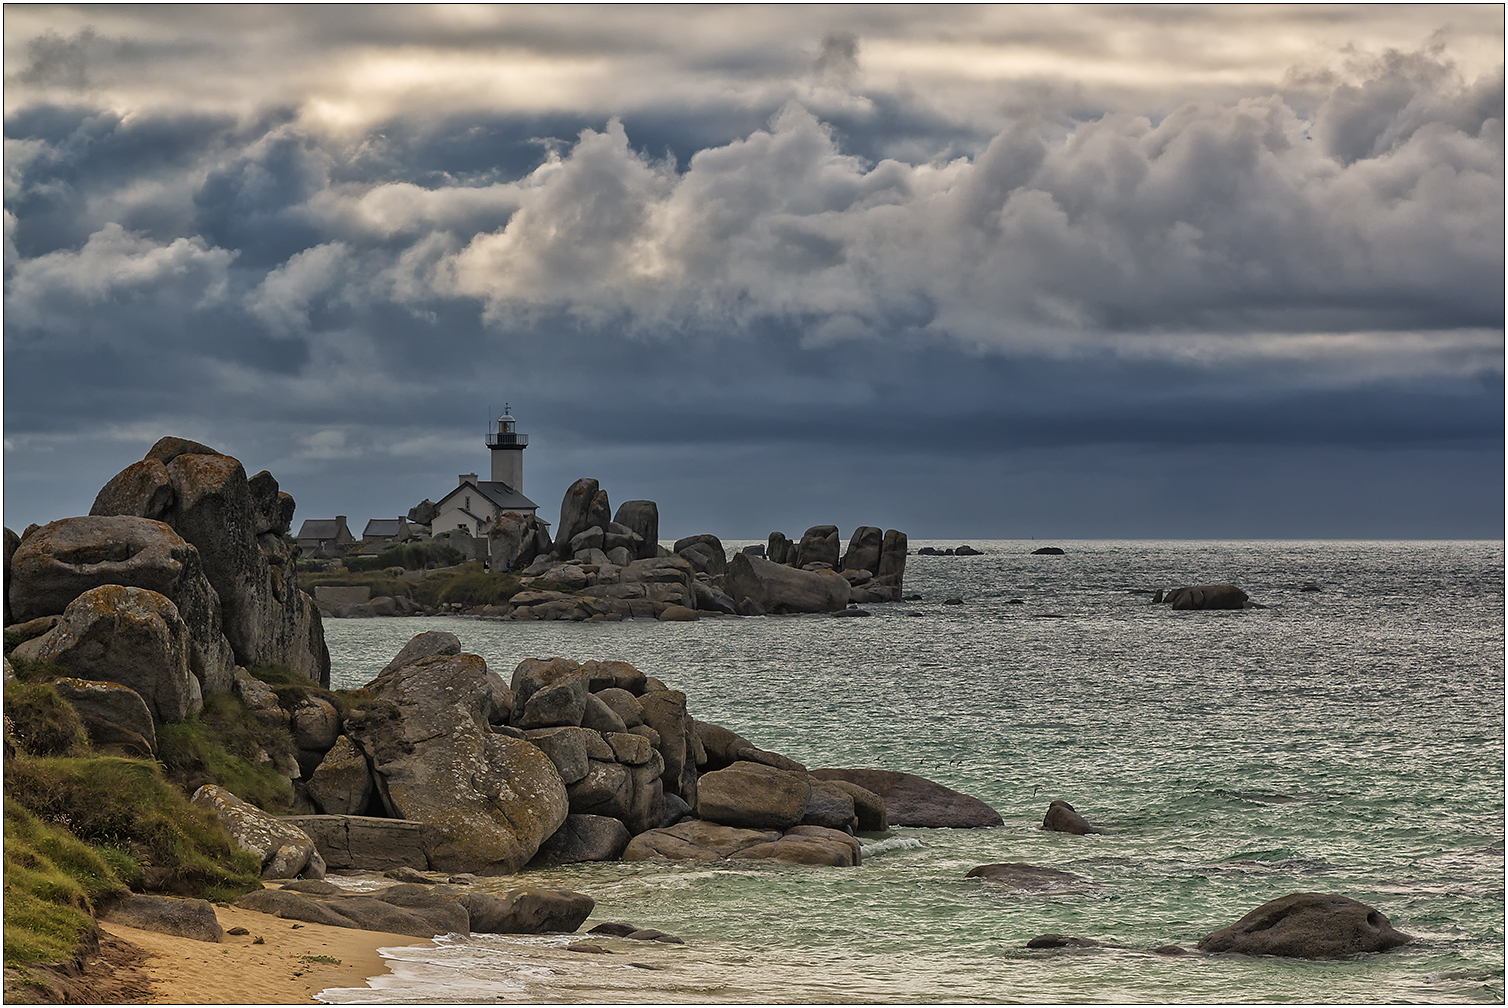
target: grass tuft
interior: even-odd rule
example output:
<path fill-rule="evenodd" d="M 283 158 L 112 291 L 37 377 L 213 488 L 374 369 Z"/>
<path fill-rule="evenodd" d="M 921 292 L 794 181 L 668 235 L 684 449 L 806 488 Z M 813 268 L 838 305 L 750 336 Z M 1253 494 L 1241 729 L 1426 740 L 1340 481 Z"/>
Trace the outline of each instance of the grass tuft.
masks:
<path fill-rule="evenodd" d="M 243 799 L 269 812 L 285 812 L 295 800 L 292 786 L 271 761 L 270 753 L 293 752 L 293 742 L 286 728 L 267 725 L 257 720 L 236 697 L 224 693 L 207 696 L 203 710 L 182 722 L 158 725 L 158 756 L 169 778 L 190 794 L 205 783 L 218 783 Z"/>
<path fill-rule="evenodd" d="M 12 722 L 11 735 L 27 753 L 39 756 L 64 756 L 87 752 L 89 741 L 83 721 L 74 708 L 60 696 L 50 682 L 17 682 L 7 683 L 4 692 L 4 713 Z"/>
<path fill-rule="evenodd" d="M 156 763 L 117 757 L 59 759 L 18 757 L 7 762 L 5 778 L 6 813 L 16 804 L 53 828 L 65 830 L 88 845 L 110 848 L 114 853 L 96 858 L 106 867 L 125 856 L 138 865 L 144 886 L 187 895 L 195 894 L 209 886 L 229 887 L 243 893 L 260 885 L 258 858 L 235 848 L 222 826 L 210 814 L 196 808 L 160 774 Z"/>
<path fill-rule="evenodd" d="M 93 911 L 101 901 L 127 893 L 127 884 L 104 856 L 65 830 L 41 821 L 17 801 L 7 800 L 4 811 L 4 953 L 7 967 L 39 963 L 59 963 L 71 958 L 93 927 Z"/>

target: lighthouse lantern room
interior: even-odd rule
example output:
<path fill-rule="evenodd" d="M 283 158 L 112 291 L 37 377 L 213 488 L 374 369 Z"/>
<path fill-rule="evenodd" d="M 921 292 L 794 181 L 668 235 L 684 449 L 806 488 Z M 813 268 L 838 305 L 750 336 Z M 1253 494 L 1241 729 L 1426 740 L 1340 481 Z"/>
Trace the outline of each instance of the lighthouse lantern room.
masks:
<path fill-rule="evenodd" d="M 486 443 L 491 453 L 491 481 L 505 484 L 514 493 L 523 494 L 523 451 L 528 447 L 528 435 L 516 432 L 516 420 L 511 414 L 509 405 L 505 404 L 504 414 L 498 418 L 495 431 L 487 433 Z"/>

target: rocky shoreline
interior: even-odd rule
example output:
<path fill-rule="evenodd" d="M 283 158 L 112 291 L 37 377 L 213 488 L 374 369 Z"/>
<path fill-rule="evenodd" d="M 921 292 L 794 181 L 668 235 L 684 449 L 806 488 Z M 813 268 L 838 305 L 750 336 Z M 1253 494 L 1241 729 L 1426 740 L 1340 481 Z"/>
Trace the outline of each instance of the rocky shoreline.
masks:
<path fill-rule="evenodd" d="M 184 730 L 214 710 L 245 756 L 238 765 L 204 749 L 180 771 L 195 808 L 281 889 L 250 892 L 237 905 L 295 919 L 408 934 L 574 932 L 592 912 L 590 895 L 524 887 L 495 897 L 466 889 L 467 879 L 593 861 L 767 862 L 845 870 L 863 863 L 864 841 L 896 826 L 959 829 L 999 827 L 1002 817 L 983 802 L 912 774 L 868 768 L 811 768 L 693 714 L 686 694 L 622 661 L 524 659 L 506 681 L 450 632 L 420 632 L 360 689 L 331 691 L 320 610 L 296 580 L 297 548 L 286 538 L 295 505 L 266 471 L 248 478 L 239 461 L 184 439 L 165 438 L 102 489 L 91 514 L 5 535 L 7 805 L 13 804 L 11 761 L 80 750 L 158 775 L 168 739 L 181 748 Z M 629 502 L 608 522 L 606 494 L 591 481 L 578 481 L 567 494 L 554 541 L 522 525 L 517 558 L 528 561 L 502 615 L 515 620 L 665 618 L 845 611 L 850 602 L 899 600 L 906 555 L 906 535 L 861 527 L 842 550 L 835 526 L 814 526 L 795 544 L 778 534 L 729 558 L 717 537 L 699 534 L 653 551 L 653 502 Z M 1255 911 L 1231 935 L 1200 941 L 1212 951 L 1241 951 L 1249 933 L 1281 955 L 1351 954 L 1314 941 L 1277 941 L 1277 922 L 1294 919 L 1315 936 L 1357 911 L 1332 901 L 1299 900 Z M 213 910 L 111 890 L 97 908 L 173 929 L 197 913 L 203 940 L 217 941 Z M 1176 589 L 1153 600 L 1177 608 L 1242 608 L 1253 603 L 1234 585 Z M 332 871 L 417 873 L 379 898 L 350 895 L 322 879 Z M 22 683 L 75 734 L 51 743 L 33 732 L 42 721 L 10 701 Z M 994 865 L 970 873 L 1014 885 L 1073 884 L 1051 869 Z M 140 887 L 190 884 L 158 853 L 132 848 L 143 859 Z M 1084 836 L 1098 831 L 1063 801 L 1050 805 L 1043 828 Z M 1407 940 L 1363 906 L 1366 939 L 1375 951 Z M 279 786 L 239 795 L 227 782 L 254 780 Z"/>

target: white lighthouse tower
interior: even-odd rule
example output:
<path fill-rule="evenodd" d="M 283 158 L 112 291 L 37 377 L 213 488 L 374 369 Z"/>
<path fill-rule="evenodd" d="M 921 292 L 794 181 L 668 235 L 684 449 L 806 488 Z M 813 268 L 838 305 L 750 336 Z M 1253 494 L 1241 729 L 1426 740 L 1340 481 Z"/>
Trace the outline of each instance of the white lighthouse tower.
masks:
<path fill-rule="evenodd" d="M 496 431 L 487 433 L 486 442 L 491 454 L 491 481 L 505 485 L 516 494 L 523 495 L 523 451 L 528 447 L 528 435 L 517 433 L 515 418 L 511 415 L 509 407 L 506 403 L 504 414 L 497 420 Z"/>

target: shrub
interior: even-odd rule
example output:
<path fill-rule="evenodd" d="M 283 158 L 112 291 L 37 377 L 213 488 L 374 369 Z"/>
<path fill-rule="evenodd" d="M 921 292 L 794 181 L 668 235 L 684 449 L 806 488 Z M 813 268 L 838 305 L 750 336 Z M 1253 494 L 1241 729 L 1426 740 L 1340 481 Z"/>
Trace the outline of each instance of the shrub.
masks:
<path fill-rule="evenodd" d="M 424 570 L 433 567 L 447 567 L 460 563 L 461 553 L 448 544 L 422 540 L 393 546 L 375 556 L 349 557 L 346 563 L 347 570 L 354 572 L 373 571 L 397 566 L 412 570 Z"/>
<path fill-rule="evenodd" d="M 489 574 L 478 570 L 454 575 L 446 581 L 439 591 L 438 601 L 448 603 L 459 603 L 466 606 L 475 606 L 504 603 L 521 590 L 521 583 L 518 576 L 511 574 Z"/>
<path fill-rule="evenodd" d="M 12 682 L 4 689 L 4 714 L 12 720 L 12 735 L 26 752 L 40 756 L 61 756 L 82 753 L 88 748 L 88 736 L 82 720 L 74 708 L 60 696 L 50 682 Z"/>
<path fill-rule="evenodd" d="M 235 848 L 226 832 L 210 814 L 193 807 L 185 796 L 165 779 L 154 762 L 116 757 L 85 758 L 17 758 L 8 762 L 5 775 L 6 814 L 18 805 L 53 828 L 65 830 L 86 844 L 114 851 L 98 861 L 108 869 L 107 860 L 131 859 L 139 868 L 146 886 L 192 896 L 212 888 L 217 892 L 246 892 L 260 885 L 258 858 Z M 107 876 L 120 881 L 113 870 Z"/>
<path fill-rule="evenodd" d="M 419 604 L 432 609 L 439 606 L 444 588 L 457 576 L 457 572 L 447 571 L 432 574 L 411 586 L 411 597 Z"/>

